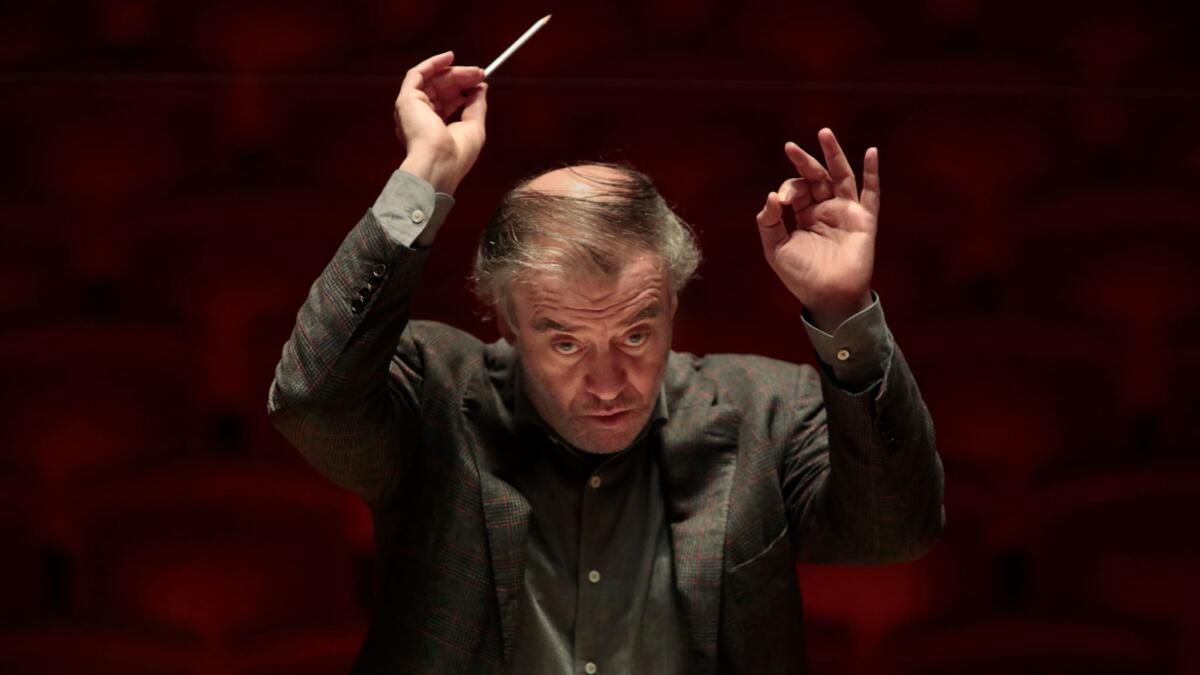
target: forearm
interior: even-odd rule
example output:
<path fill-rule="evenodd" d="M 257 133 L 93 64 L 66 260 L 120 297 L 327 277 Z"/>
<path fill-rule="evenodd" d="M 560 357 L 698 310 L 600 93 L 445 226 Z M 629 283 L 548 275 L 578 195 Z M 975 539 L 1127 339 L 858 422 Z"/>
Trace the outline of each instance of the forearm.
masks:
<path fill-rule="evenodd" d="M 427 251 L 408 246 L 427 230 L 437 230 L 453 202 L 449 197 L 436 195 L 428 184 L 398 171 L 390 180 L 373 206 L 344 239 L 338 250 L 314 284 L 298 314 L 294 330 L 283 351 L 269 399 L 269 408 L 273 411 L 304 402 L 337 406 L 353 405 L 383 386 L 392 354 L 408 320 L 410 304 L 424 266 Z"/>
<path fill-rule="evenodd" d="M 420 364 L 392 373 L 392 366 L 428 251 L 408 246 L 423 230 L 412 223 L 414 211 L 430 214 L 416 219 L 437 227 L 449 206 L 444 199 L 441 210 L 431 186 L 399 172 L 393 176 L 375 204 L 344 239 L 336 253 L 310 289 L 276 369 L 268 399 L 268 410 L 276 426 L 316 468 L 332 480 L 370 499 L 389 472 L 392 453 L 387 446 L 395 436 L 395 426 L 418 415 Z"/>
<path fill-rule="evenodd" d="M 908 560 L 922 555 L 940 535 L 944 522 L 943 500 L 944 482 L 942 465 L 936 450 L 932 421 L 904 357 L 897 346 L 882 380 L 867 391 L 852 395 L 838 386 L 824 371 L 821 376 L 821 389 L 827 417 L 828 470 L 819 498 L 827 518 L 833 551 L 844 561 L 882 563 Z"/>

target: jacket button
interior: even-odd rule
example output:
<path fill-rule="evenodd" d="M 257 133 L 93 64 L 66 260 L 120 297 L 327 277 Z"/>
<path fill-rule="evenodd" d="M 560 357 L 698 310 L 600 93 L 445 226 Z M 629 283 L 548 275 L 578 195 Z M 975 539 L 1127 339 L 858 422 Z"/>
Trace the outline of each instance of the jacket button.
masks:
<path fill-rule="evenodd" d="M 360 313 L 363 309 L 364 305 L 363 301 L 359 299 L 355 299 L 351 304 L 352 312 L 356 313 Z"/>
<path fill-rule="evenodd" d="M 365 287 L 358 290 L 358 298 L 364 302 L 369 299 L 372 291 L 368 288 Z"/>
<path fill-rule="evenodd" d="M 386 265 L 382 264 L 376 264 L 373 268 L 371 273 L 373 278 L 378 279 L 382 279 L 385 275 L 387 271 Z"/>

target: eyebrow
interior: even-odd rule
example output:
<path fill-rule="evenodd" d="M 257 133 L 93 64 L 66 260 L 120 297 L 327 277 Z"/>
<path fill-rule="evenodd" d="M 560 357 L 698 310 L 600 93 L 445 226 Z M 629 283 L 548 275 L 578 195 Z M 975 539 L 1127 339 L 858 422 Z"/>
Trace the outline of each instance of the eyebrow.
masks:
<path fill-rule="evenodd" d="M 654 318 L 662 314 L 662 306 L 656 302 L 645 307 L 636 315 L 622 322 L 620 326 L 628 326 L 645 319 Z"/>
<path fill-rule="evenodd" d="M 564 325 L 550 318 L 542 317 L 531 322 L 532 329 L 538 332 L 555 331 L 571 333 L 579 330 L 580 326 Z M 660 316 L 663 310 L 658 302 L 645 307 L 634 316 L 621 322 L 619 326 L 628 326 L 643 320 Z"/>

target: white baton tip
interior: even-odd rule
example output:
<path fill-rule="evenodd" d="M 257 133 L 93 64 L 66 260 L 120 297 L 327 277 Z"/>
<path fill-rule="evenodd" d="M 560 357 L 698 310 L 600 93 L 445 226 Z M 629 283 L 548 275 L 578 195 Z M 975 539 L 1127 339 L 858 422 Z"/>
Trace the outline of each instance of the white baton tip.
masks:
<path fill-rule="evenodd" d="M 528 29 L 513 43 L 505 50 L 490 64 L 484 70 L 485 79 L 498 67 L 513 53 L 550 20 L 551 15 L 549 14 L 536 22 Z"/>

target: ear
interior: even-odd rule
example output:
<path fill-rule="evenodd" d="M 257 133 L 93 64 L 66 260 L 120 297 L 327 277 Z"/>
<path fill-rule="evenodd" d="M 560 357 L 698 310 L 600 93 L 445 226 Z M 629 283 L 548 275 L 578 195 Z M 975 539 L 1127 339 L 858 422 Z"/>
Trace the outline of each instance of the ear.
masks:
<path fill-rule="evenodd" d="M 673 322 L 678 306 L 678 292 L 672 292 L 670 298 L 670 318 Z"/>

